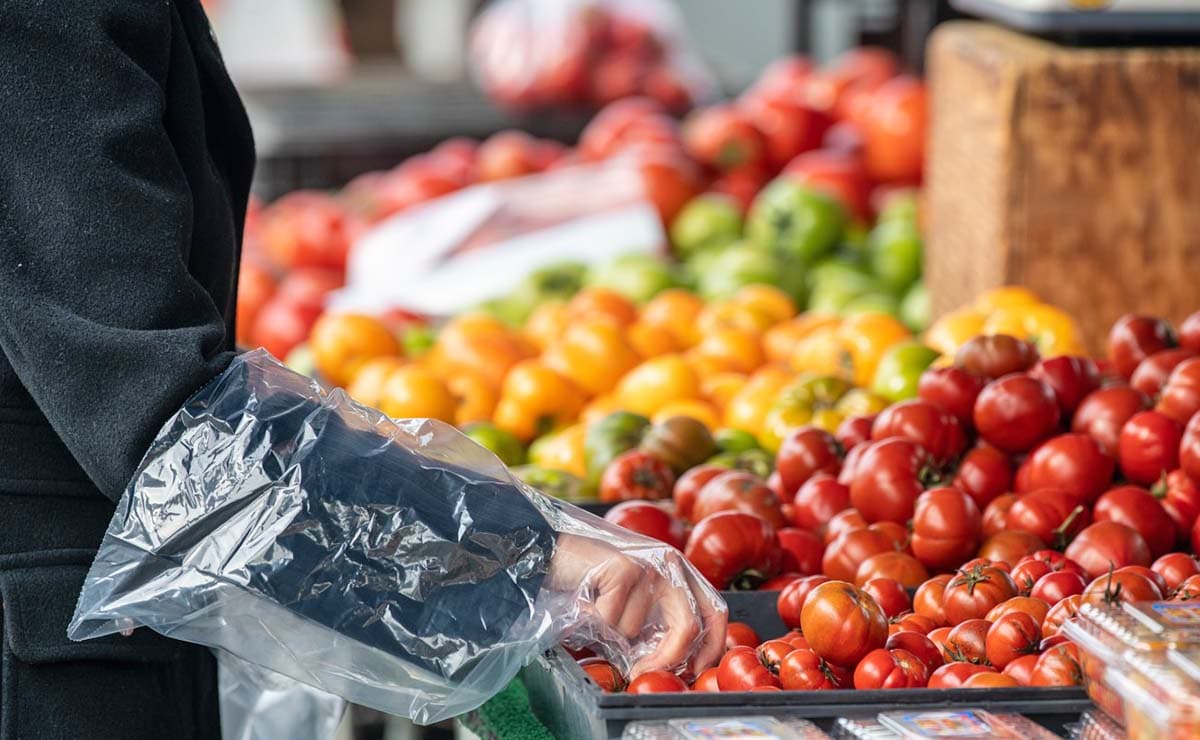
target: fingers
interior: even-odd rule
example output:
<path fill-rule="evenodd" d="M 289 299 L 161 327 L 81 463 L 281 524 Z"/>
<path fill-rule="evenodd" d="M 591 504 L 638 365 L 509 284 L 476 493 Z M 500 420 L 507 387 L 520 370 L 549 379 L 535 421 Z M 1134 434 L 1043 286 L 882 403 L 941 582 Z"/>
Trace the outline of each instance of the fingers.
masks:
<path fill-rule="evenodd" d="M 690 572 L 688 576 L 694 598 L 697 604 L 703 625 L 703 641 L 692 662 L 691 668 L 693 675 L 697 675 L 706 668 L 716 663 L 724 651 L 728 615 L 727 611 L 714 605 L 707 596 L 706 590 L 698 585 L 694 576 Z"/>
<path fill-rule="evenodd" d="M 594 604 L 595 613 L 604 623 L 618 628 L 627 609 L 630 595 L 638 584 L 642 574 L 641 569 L 627 559 L 620 557 L 614 557 L 609 560 L 596 578 L 594 584 L 598 594 Z"/>
<path fill-rule="evenodd" d="M 695 639 L 700 630 L 700 622 L 694 611 L 694 606 L 689 591 L 677 585 L 666 590 L 660 603 L 667 631 L 653 652 L 638 661 L 630 672 L 635 676 L 648 671 L 671 668 L 682 664 L 692 651 Z"/>
<path fill-rule="evenodd" d="M 657 579 L 639 578 L 627 599 L 624 610 L 617 627 L 626 638 L 634 639 L 641 633 L 649 613 L 655 605 L 657 595 L 654 590 L 647 585 Z"/>

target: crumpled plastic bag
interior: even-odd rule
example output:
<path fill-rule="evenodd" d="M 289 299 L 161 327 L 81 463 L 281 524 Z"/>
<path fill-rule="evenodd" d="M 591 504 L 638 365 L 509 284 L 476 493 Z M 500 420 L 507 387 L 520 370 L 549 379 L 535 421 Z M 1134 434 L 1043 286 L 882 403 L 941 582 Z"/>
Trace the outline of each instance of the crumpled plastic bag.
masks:
<path fill-rule="evenodd" d="M 346 702 L 340 698 L 241 660 L 224 651 L 217 650 L 218 678 L 222 740 L 330 740 L 334 737 L 346 708 Z"/>
<path fill-rule="evenodd" d="M 165 424 L 124 492 L 86 580 L 67 634 L 76 641 L 143 626 L 167 636 L 220 649 L 250 663 L 359 704 L 429 724 L 475 708 L 504 686 L 532 657 L 559 642 L 592 646 L 626 671 L 664 664 L 679 668 L 723 636 L 726 608 L 720 597 L 678 552 L 539 493 L 517 481 L 495 457 L 446 424 L 429 420 L 393 420 L 288 369 L 260 350 L 237 357 L 227 371 L 197 393 Z M 638 593 L 614 615 L 614 582 Z"/>

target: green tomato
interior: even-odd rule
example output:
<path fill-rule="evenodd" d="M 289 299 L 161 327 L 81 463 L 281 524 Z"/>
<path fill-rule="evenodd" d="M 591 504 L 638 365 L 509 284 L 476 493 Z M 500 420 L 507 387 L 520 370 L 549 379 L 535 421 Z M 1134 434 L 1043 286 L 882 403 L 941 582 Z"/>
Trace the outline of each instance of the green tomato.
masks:
<path fill-rule="evenodd" d="M 917 281 L 907 292 L 901 302 L 899 316 L 902 322 L 911 330 L 915 332 L 923 332 L 931 322 L 931 303 L 929 293 L 922 281 Z"/>
<path fill-rule="evenodd" d="M 608 288 L 616 291 L 636 302 L 645 302 L 661 291 L 674 287 L 677 283 L 672 266 L 663 258 L 645 254 L 627 254 L 594 266 L 590 270 L 586 281 L 588 285 Z"/>
<path fill-rule="evenodd" d="M 849 279 L 856 279 L 860 277 L 871 277 L 859 255 L 850 252 L 840 251 L 835 254 L 822 260 L 808 270 L 807 275 L 810 289 L 815 289 L 820 283 L 830 280 L 835 280 L 847 275 L 853 276 Z"/>
<path fill-rule="evenodd" d="M 774 457 L 764 449 L 755 448 L 737 452 L 722 452 L 708 460 L 707 464 L 750 472 L 764 479 L 769 477 L 774 467 Z"/>
<path fill-rule="evenodd" d="M 886 286 L 897 294 L 901 294 L 920 277 L 922 265 L 922 241 L 915 224 L 900 219 L 881 223 L 871 232 L 870 240 L 869 261 L 872 273 Z"/>
<path fill-rule="evenodd" d="M 582 287 L 587 268 L 584 264 L 576 262 L 564 262 L 544 267 L 532 272 L 522 280 L 517 292 L 525 292 L 536 302 L 551 298 L 570 298 Z"/>
<path fill-rule="evenodd" d="M 419 358 L 431 349 L 436 340 L 436 332 L 427 324 L 414 324 L 405 328 L 401 340 L 405 357 L 411 359 Z"/>
<path fill-rule="evenodd" d="M 882 292 L 881 287 L 875 279 L 867 275 L 847 271 L 840 274 L 830 275 L 815 284 L 808 302 L 808 309 L 815 311 L 840 314 L 855 299 L 863 295 Z"/>
<path fill-rule="evenodd" d="M 288 354 L 284 361 L 285 366 L 301 374 L 313 377 L 317 376 L 315 357 L 310 347 L 307 343 L 300 343 L 293 348 Z"/>
<path fill-rule="evenodd" d="M 799 260 L 803 265 L 811 265 L 832 251 L 842 237 L 846 220 L 845 214 L 839 202 L 825 194 L 802 186 L 789 179 L 780 177 L 769 184 L 757 197 L 751 206 L 747 219 L 746 232 L 748 239 L 757 246 L 773 250 L 789 259 Z"/>
<path fill-rule="evenodd" d="M 732 428 L 721 428 L 714 433 L 714 439 L 720 452 L 736 454 L 761 447 L 754 435 L 744 430 Z"/>
<path fill-rule="evenodd" d="M 725 246 L 739 239 L 743 228 L 743 217 L 736 203 L 727 196 L 715 193 L 706 193 L 694 198 L 685 205 L 670 226 L 670 236 L 675 255 L 682 260 L 686 260 L 701 251 Z"/>
<path fill-rule="evenodd" d="M 477 309 L 494 317 L 511 327 L 521 327 L 538 304 L 539 299 L 523 291 L 519 291 L 511 295 L 493 299 L 486 301 L 479 305 Z"/>
<path fill-rule="evenodd" d="M 913 189 L 891 193 L 877 219 L 877 223 L 898 220 L 916 224 L 918 206 L 917 191 Z"/>
<path fill-rule="evenodd" d="M 507 466 L 516 466 L 521 465 L 525 462 L 526 456 L 524 447 L 518 439 L 508 431 L 504 430 L 489 422 L 475 422 L 462 429 L 465 435 L 494 454 Z"/>
<path fill-rule="evenodd" d="M 919 377 L 939 356 L 936 351 L 916 341 L 906 341 L 895 345 L 884 352 L 877 367 L 870 390 L 874 393 L 891 402 L 896 402 L 916 397 Z"/>
<path fill-rule="evenodd" d="M 710 260 L 698 274 L 698 289 L 701 296 L 710 300 L 728 297 L 746 285 L 757 283 L 775 284 L 779 274 L 779 264 L 769 251 L 739 244 L 723 249 Z"/>
<path fill-rule="evenodd" d="M 616 411 L 607 415 L 587 428 L 585 435 L 584 448 L 589 481 L 598 481 L 605 468 L 619 455 L 640 445 L 652 422 L 645 417 L 628 411 Z"/>
<path fill-rule="evenodd" d="M 851 222 L 846 227 L 838 253 L 849 255 L 860 261 L 865 260 L 868 253 L 869 239 L 869 231 L 864 224 L 857 222 Z"/>
<path fill-rule="evenodd" d="M 532 465 L 525 465 L 515 468 L 511 471 L 517 479 L 547 495 L 567 501 L 579 503 L 593 501 L 597 498 L 596 493 L 577 477 L 564 471 L 551 470 Z"/>
<path fill-rule="evenodd" d="M 842 315 L 849 316 L 867 312 L 879 312 L 898 317 L 899 309 L 899 300 L 890 293 L 880 292 L 873 292 L 859 295 L 850 300 L 843 308 Z"/>

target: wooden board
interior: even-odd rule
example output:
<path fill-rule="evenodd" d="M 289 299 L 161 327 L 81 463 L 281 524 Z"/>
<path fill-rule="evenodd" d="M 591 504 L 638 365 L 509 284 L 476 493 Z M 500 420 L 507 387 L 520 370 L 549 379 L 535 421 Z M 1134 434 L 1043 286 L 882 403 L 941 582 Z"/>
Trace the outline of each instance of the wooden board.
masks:
<path fill-rule="evenodd" d="M 928 64 L 932 121 L 926 179 L 928 234 L 926 274 L 937 315 L 970 301 L 979 291 L 1004 284 L 1021 283 L 1078 317 L 1092 351 L 1100 351 L 1108 327 L 1119 314 L 1133 310 L 1179 319 L 1200 307 L 1200 48 L 1067 48 L 984 23 L 955 22 L 941 25 L 931 39 Z"/>

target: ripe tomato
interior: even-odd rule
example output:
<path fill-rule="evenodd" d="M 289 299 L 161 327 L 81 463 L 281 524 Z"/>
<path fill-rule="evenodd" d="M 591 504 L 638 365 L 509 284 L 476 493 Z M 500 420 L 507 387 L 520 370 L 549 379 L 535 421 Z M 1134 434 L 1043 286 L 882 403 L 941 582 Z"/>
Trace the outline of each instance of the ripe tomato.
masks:
<path fill-rule="evenodd" d="M 908 651 L 924 664 L 930 674 L 944 663 L 944 658 L 940 649 L 924 634 L 912 631 L 901 631 L 889 636 L 885 646 L 888 650 L 901 649 Z"/>
<path fill-rule="evenodd" d="M 1040 656 L 1034 668 L 1030 681 L 1030 686 L 1073 686 L 1080 685 L 1082 681 L 1082 672 L 1079 662 L 1078 648 L 1072 643 L 1066 642 L 1052 647 Z"/>
<path fill-rule="evenodd" d="M 1029 374 L 1050 386 L 1054 392 L 1064 418 L 1069 418 L 1074 413 L 1085 396 L 1100 387 L 1100 374 L 1097 364 L 1089 358 L 1064 355 L 1040 360 L 1030 369 Z"/>
<path fill-rule="evenodd" d="M 1200 573 L 1200 565 L 1192 554 L 1180 552 L 1175 552 L 1161 556 L 1151 565 L 1152 569 L 1162 577 L 1169 591 L 1173 591 L 1185 580 L 1189 577 Z"/>
<path fill-rule="evenodd" d="M 1087 584 L 1083 575 L 1077 572 L 1064 570 L 1045 574 L 1035 582 L 1030 592 L 1030 596 L 1041 600 L 1047 604 L 1053 606 L 1069 596 L 1082 594 Z"/>
<path fill-rule="evenodd" d="M 747 691 L 759 686 L 779 686 L 779 680 L 761 661 L 757 652 L 752 648 L 739 646 L 728 651 L 722 658 L 718 666 L 717 680 L 720 691 Z"/>
<path fill-rule="evenodd" d="M 859 565 L 853 582 L 860 586 L 875 578 L 886 578 L 898 581 L 906 588 L 915 588 L 928 579 L 929 574 L 921 563 L 909 554 L 897 551 L 887 551 L 870 556 Z"/>
<path fill-rule="evenodd" d="M 1126 525 L 1141 535 L 1149 549 L 1152 557 L 1160 556 L 1170 551 L 1175 543 L 1177 531 L 1174 523 L 1157 499 L 1146 490 L 1137 486 L 1126 485 L 1111 489 L 1102 495 L 1096 503 L 1095 514 L 1097 522 L 1115 522 Z M 1144 562 L 1122 563 L 1120 565 L 1133 564 L 1150 565 Z"/>
<path fill-rule="evenodd" d="M 960 367 L 951 366 L 924 370 L 918 382 L 918 398 L 934 404 L 956 417 L 965 428 L 973 424 L 973 408 L 979 393 L 986 383 L 986 379 L 971 373 Z"/>
<path fill-rule="evenodd" d="M 1116 455 L 1118 451 L 1119 434 L 1125 423 L 1135 414 L 1149 407 L 1149 399 L 1143 394 L 1128 386 L 1119 385 L 1099 389 L 1087 395 L 1077 409 L 1071 425 L 1071 432 L 1087 434 L 1097 441 L 1107 455 Z"/>
<path fill-rule="evenodd" d="M 646 452 L 639 450 L 630 450 L 616 457 L 605 470 L 600 480 L 600 497 L 602 501 L 655 500 L 670 498 L 675 482 L 675 475 L 667 464 L 660 459 Z"/>
<path fill-rule="evenodd" d="M 966 439 L 961 425 L 956 417 L 930 402 L 914 399 L 894 404 L 879 413 L 872 427 L 872 440 L 880 440 L 892 437 L 902 437 L 916 442 L 933 456 L 935 464 L 945 465 L 957 459 L 965 449 Z"/>
<path fill-rule="evenodd" d="M 928 681 L 928 669 L 922 661 L 907 650 L 879 648 L 870 652 L 859 662 L 854 671 L 853 682 L 856 689 L 922 688 Z"/>
<path fill-rule="evenodd" d="M 825 528 L 825 539 L 827 544 L 831 543 L 843 534 L 860 529 L 866 529 L 869 525 L 856 509 L 850 508 L 842 511 L 832 517 Z"/>
<path fill-rule="evenodd" d="M 1003 334 L 975 336 L 963 344 L 957 351 L 954 364 L 977 376 L 991 380 L 1030 369 L 1038 360 L 1037 350 L 1033 343 Z"/>
<path fill-rule="evenodd" d="M 687 684 L 674 674 L 663 670 L 657 670 L 645 673 L 632 680 L 628 685 L 626 692 L 632 694 L 669 693 L 688 691 Z"/>
<path fill-rule="evenodd" d="M 779 677 L 783 690 L 828 690 L 848 687 L 849 683 L 845 679 L 844 670 L 836 668 L 821 658 L 810 649 L 796 649 L 785 656 L 780 666 Z"/>
<path fill-rule="evenodd" d="M 1151 490 L 1176 525 L 1178 543 L 1187 543 L 1194 524 L 1200 514 L 1200 489 L 1192 478 L 1180 468 L 1168 474 L 1163 480 L 1155 484 Z"/>
<path fill-rule="evenodd" d="M 1179 465 L 1179 449 L 1182 436 L 1182 426 L 1171 417 L 1156 411 L 1142 411 L 1132 416 L 1121 429 L 1118 440 L 1118 457 L 1122 471 L 1132 483 L 1149 486 Z"/>
<path fill-rule="evenodd" d="M 884 645 L 888 636 L 887 621 L 881 609 L 872 597 L 850 584 L 842 581 L 833 581 L 819 585 L 809 596 L 801 612 L 802 630 L 813 651 L 826 660 L 841 666 L 853 666 L 869 652 Z"/>
<path fill-rule="evenodd" d="M 1110 329 L 1107 342 L 1107 356 L 1115 371 L 1125 378 L 1129 378 L 1141 362 L 1154 353 L 1177 346 L 1178 342 L 1170 324 L 1164 319 L 1142 315 L 1126 314 L 1118 319 Z"/>
<path fill-rule="evenodd" d="M 943 595 L 943 607 L 946 619 L 951 625 L 956 625 L 968 619 L 981 618 L 996 605 L 1016 595 L 1016 587 L 1008 573 L 994 566 L 978 565 L 958 571 L 947 585 Z"/>
<path fill-rule="evenodd" d="M 806 480 L 796 493 L 793 501 L 792 520 L 795 525 L 801 528 L 822 533 L 829 521 L 837 514 L 850 508 L 849 487 L 840 483 L 834 475 L 826 473 L 819 473 Z"/>
<path fill-rule="evenodd" d="M 1012 453 L 1028 450 L 1054 433 L 1059 424 L 1060 412 L 1053 390 L 1043 382 L 1024 374 L 1011 374 L 989 383 L 980 393 L 974 409 L 974 424 L 982 438 L 1000 450 Z"/>
<path fill-rule="evenodd" d="M 1037 654 L 1042 639 L 1041 626 L 1028 614 L 1019 611 L 1005 614 L 990 626 L 986 634 L 986 658 L 995 668 L 1002 669 L 1014 660 L 1024 655 Z"/>
<path fill-rule="evenodd" d="M 798 629 L 801 625 L 800 617 L 804 605 L 810 593 L 818 586 L 831 580 L 824 575 L 814 575 L 798 579 L 784 587 L 777 598 L 777 611 L 782 622 L 791 629 Z"/>
<path fill-rule="evenodd" d="M 1171 598 L 1172 601 L 1187 601 L 1200 599 L 1200 575 L 1194 575 L 1187 578 L 1173 591 Z"/>
<path fill-rule="evenodd" d="M 1027 555 L 1038 550 L 1043 547 L 1042 540 L 1034 534 L 1020 530 L 1006 530 L 993 535 L 986 540 L 980 548 L 978 555 L 1004 570 L 1008 570 L 1010 564 L 1015 563 Z"/>
<path fill-rule="evenodd" d="M 911 547 L 916 558 L 927 567 L 937 570 L 953 568 L 969 557 L 977 549 L 982 533 L 982 517 L 973 499 L 965 493 L 953 487 L 944 487 L 930 490 L 920 495 L 916 503 L 912 527 Z"/>
<path fill-rule="evenodd" d="M 721 691 L 720 690 L 717 678 L 718 674 L 718 667 L 712 667 L 705 670 L 696 678 L 691 687 L 691 691 L 696 691 L 713 693 Z"/>
<path fill-rule="evenodd" d="M 831 125 L 831 118 L 809 107 L 795 96 L 781 94 L 773 96 L 758 95 L 744 96 L 740 104 L 758 130 L 762 132 L 765 145 L 767 165 L 774 171 L 780 170 L 800 153 L 817 148 L 825 131 Z"/>
<path fill-rule="evenodd" d="M 1023 655 L 1009 662 L 1002 671 L 1003 675 L 1013 678 L 1017 685 L 1024 686 L 1030 685 L 1035 667 L 1040 655 L 1034 654 L 1029 655 Z"/>
<path fill-rule="evenodd" d="M 1082 595 L 1082 603 L 1091 603 L 1099 605 L 1117 605 L 1123 602 L 1158 601 L 1163 598 L 1162 592 L 1149 578 L 1137 572 L 1120 569 L 1098 577 L 1089 584 Z"/>
<path fill-rule="evenodd" d="M 1034 534 L 1044 543 L 1052 547 L 1063 547 L 1090 523 L 1090 514 L 1079 498 L 1073 493 L 1053 488 L 1040 488 L 1020 495 L 1009 510 L 1006 519 L 1006 528 L 1010 530 L 1022 530 Z"/>
<path fill-rule="evenodd" d="M 844 533 L 831 542 L 825 550 L 822 563 L 822 572 L 831 578 L 839 580 L 854 581 L 860 567 L 869 557 L 882 553 L 895 552 L 894 543 L 887 534 L 872 529 L 858 529 Z"/>
<path fill-rule="evenodd" d="M 781 639 L 774 639 L 762 643 L 756 649 L 759 661 L 773 673 L 778 675 L 781 663 L 784 657 L 796 648 L 788 641 Z"/>
<path fill-rule="evenodd" d="M 871 431 L 876 415 L 854 415 L 846 418 L 840 423 L 834 435 L 836 440 L 845 450 L 849 451 L 870 439 Z"/>
<path fill-rule="evenodd" d="M 1175 366 L 1162 389 L 1155 409 L 1173 419 L 1181 425 L 1185 424 L 1200 408 L 1200 358 L 1192 357 Z"/>
<path fill-rule="evenodd" d="M 917 497 L 931 484 L 936 482 L 940 475 L 931 455 L 920 445 L 906 438 L 893 437 L 870 443 L 859 462 L 850 489 L 851 502 L 868 522 L 887 521 L 905 523 L 913 517 Z"/>
<path fill-rule="evenodd" d="M 776 458 L 776 468 L 780 474 L 785 491 L 796 492 L 810 477 L 822 472 L 836 475 L 840 471 L 842 464 L 842 452 L 836 440 L 829 432 L 814 426 L 806 426 L 794 430 L 787 435 L 781 443 Z"/>
<path fill-rule="evenodd" d="M 816 533 L 796 528 L 786 527 L 778 530 L 777 535 L 781 547 L 783 551 L 785 569 L 804 575 L 812 575 L 820 572 L 825 545 L 824 541 Z"/>
<path fill-rule="evenodd" d="M 1178 337 L 1180 345 L 1200 352 L 1200 310 L 1191 314 L 1182 321 L 1179 325 Z"/>
<path fill-rule="evenodd" d="M 1039 631 L 1049 609 L 1048 604 L 1040 599 L 1026 596 L 1016 596 L 1001 603 L 988 612 L 985 619 L 994 623 L 1006 614 L 1017 612 L 1027 614 L 1036 621 Z"/>
<path fill-rule="evenodd" d="M 761 640 L 753 628 L 742 622 L 729 622 L 726 629 L 726 635 L 725 644 L 727 650 L 740 646 L 754 647 L 760 644 Z"/>
<path fill-rule="evenodd" d="M 929 619 L 937 626 L 947 625 L 947 620 L 943 605 L 944 591 L 952 578 L 952 574 L 941 574 L 931 578 L 916 589 L 913 599 L 913 608 L 916 613 Z"/>
<path fill-rule="evenodd" d="M 687 153 L 700 163 L 717 170 L 728 170 L 742 166 L 760 164 L 766 157 L 766 143 L 761 132 L 757 129 L 745 113 L 732 104 L 719 104 L 699 109 L 688 116 L 682 126 L 683 141 Z"/>
<path fill-rule="evenodd" d="M 1089 578 L 1095 578 L 1106 573 L 1110 569 L 1134 564 L 1149 566 L 1152 561 L 1151 553 L 1145 539 L 1135 530 L 1120 522 L 1104 520 L 1095 522 L 1078 535 L 1065 551 L 1066 556 L 1079 563 Z"/>
<path fill-rule="evenodd" d="M 869 525 L 868 529 L 881 533 L 888 537 L 896 550 L 910 554 L 912 553 L 909 547 L 910 534 L 906 526 L 895 522 L 883 521 Z"/>
<path fill-rule="evenodd" d="M 1042 626 L 1043 637 L 1050 637 L 1058 634 L 1063 623 L 1069 619 L 1075 617 L 1082 602 L 1082 594 L 1069 596 L 1052 606 L 1048 612 Z"/>
<path fill-rule="evenodd" d="M 944 648 L 946 656 L 949 661 L 963 661 L 980 664 L 987 664 L 986 645 L 986 638 L 992 623 L 985 619 L 979 618 L 965 620 L 953 627 L 947 635 Z"/>
<path fill-rule="evenodd" d="M 660 505 L 656 503 L 635 501 L 627 501 L 619 504 L 605 514 L 604 518 L 608 521 L 630 530 L 666 543 L 679 550 L 683 549 L 687 538 L 686 531 L 682 521 L 673 516 Z"/>
<path fill-rule="evenodd" d="M 1025 556 L 1014 565 L 1010 573 L 1018 589 L 1018 593 L 1025 596 L 1029 595 L 1035 583 L 1043 576 L 1052 572 L 1051 566 L 1045 562 L 1029 556 Z"/>
<path fill-rule="evenodd" d="M 921 81 L 906 75 L 899 75 L 884 83 L 871 94 L 863 109 L 864 116 L 860 123 L 864 138 L 864 161 L 868 173 L 873 180 L 880 182 L 915 183 L 921 181 L 925 144 L 927 105 L 925 87 Z"/>
<path fill-rule="evenodd" d="M 1066 570 L 1075 572 L 1080 574 L 1084 574 L 1083 568 L 1076 562 L 1067 557 L 1062 553 L 1056 550 L 1048 549 L 1043 549 L 1026 556 L 1030 559 L 1039 560 L 1047 564 L 1052 571 Z"/>
<path fill-rule="evenodd" d="M 1081 502 L 1090 504 L 1110 486 L 1114 469 L 1114 460 L 1104 452 L 1094 439 L 1084 434 L 1068 433 L 1051 438 L 1035 448 L 1020 467 L 1016 476 L 1016 492 L 1025 492 L 1046 488 L 1052 488 L 1071 494 Z"/>
<path fill-rule="evenodd" d="M 1194 481 L 1200 481 L 1200 414 L 1196 414 L 1188 423 L 1185 428 L 1179 451 L 1181 469 Z"/>
<path fill-rule="evenodd" d="M 863 583 L 862 590 L 872 596 L 879 605 L 889 619 L 897 616 L 911 609 L 911 599 L 905 586 L 894 578 L 880 577 L 875 577 Z"/>
<path fill-rule="evenodd" d="M 1135 370 L 1130 379 L 1130 386 L 1151 397 L 1157 397 L 1165 385 L 1174 369 L 1185 361 L 1196 357 L 1197 351 L 1185 348 L 1173 348 L 1159 351 L 1142 361 Z"/>
<path fill-rule="evenodd" d="M 1007 456 L 994 448 L 987 446 L 980 446 L 969 451 L 963 458 L 954 477 L 952 485 L 968 494 L 975 502 L 981 512 L 998 496 L 1010 490 L 1012 485 L 1013 472 Z"/>
<path fill-rule="evenodd" d="M 762 479 L 752 473 L 736 470 L 730 470 L 715 477 L 701 488 L 692 507 L 692 516 L 699 521 L 712 514 L 722 511 L 738 511 L 758 516 L 775 528 L 783 527 L 786 522 L 782 513 L 780 500 Z"/>
<path fill-rule="evenodd" d="M 728 472 L 727 468 L 714 465 L 700 465 L 689 470 L 681 475 L 676 482 L 673 491 L 673 496 L 677 515 L 683 519 L 689 521 L 693 519 L 692 509 L 700 490 L 710 481 L 719 475 Z"/>
<path fill-rule="evenodd" d="M 751 590 L 759 583 L 777 574 L 782 563 L 782 555 L 774 528 L 764 520 L 752 514 L 723 510 L 698 521 L 685 547 L 685 557 L 718 589 L 734 588 L 741 590 Z"/>
<path fill-rule="evenodd" d="M 960 688 L 969 677 L 982 673 L 994 673 L 995 671 L 987 666 L 963 662 L 949 662 L 932 672 L 927 684 L 928 688 Z"/>
<path fill-rule="evenodd" d="M 856 446 L 848 451 L 842 465 L 842 469 L 837 475 L 838 481 L 848 486 L 851 484 L 857 471 L 858 465 L 867 449 L 871 446 L 868 441 Z"/>
<path fill-rule="evenodd" d="M 923 635 L 927 634 L 938 626 L 934 620 L 927 616 L 913 612 L 910 612 L 893 619 L 889 632 L 894 635 L 899 632 L 908 631 L 916 632 Z"/>
<path fill-rule="evenodd" d="M 600 687 L 602 691 L 610 693 L 624 691 L 626 683 L 623 676 L 612 664 L 601 658 L 595 657 L 583 658 L 578 663 L 587 675 Z"/>
<path fill-rule="evenodd" d="M 1116 572 L 1130 572 L 1137 573 L 1145 577 L 1157 586 L 1160 592 L 1165 595 L 1169 593 L 1169 588 L 1165 579 L 1158 573 L 1149 567 L 1138 565 L 1129 565 L 1121 568 Z"/>

